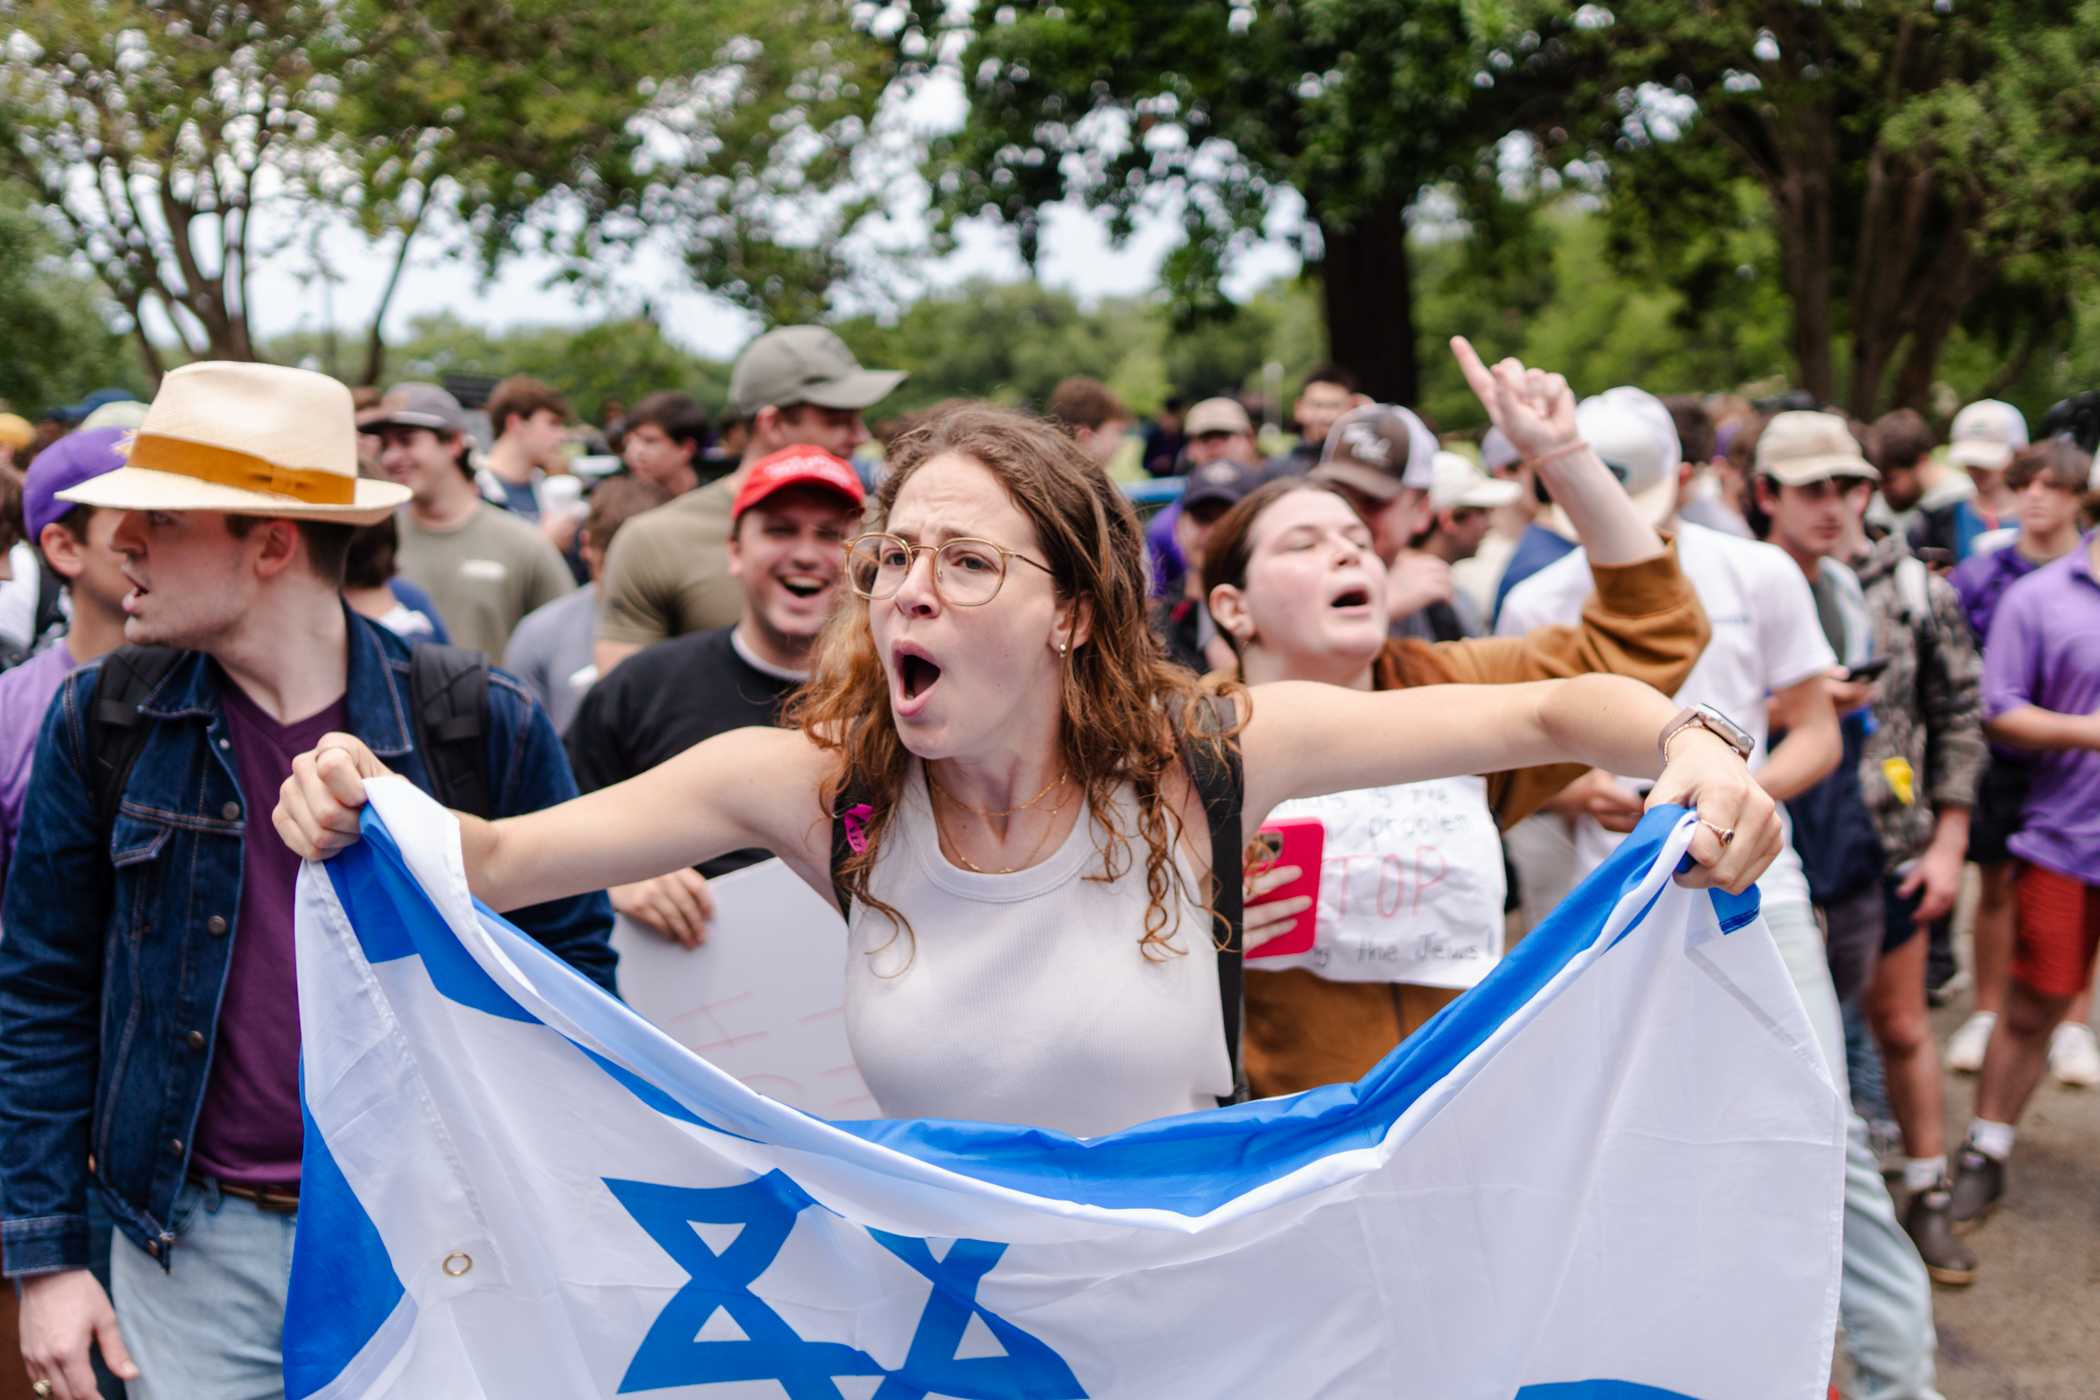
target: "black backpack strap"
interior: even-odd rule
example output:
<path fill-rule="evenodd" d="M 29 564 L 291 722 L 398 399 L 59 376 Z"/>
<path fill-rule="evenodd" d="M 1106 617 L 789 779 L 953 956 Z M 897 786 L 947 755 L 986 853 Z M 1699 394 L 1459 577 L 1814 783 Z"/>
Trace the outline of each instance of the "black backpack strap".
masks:
<path fill-rule="evenodd" d="M 166 647 L 129 645 L 120 647 L 103 658 L 87 726 L 88 775 L 93 791 L 99 831 L 112 832 L 128 779 L 150 733 L 141 708 L 185 654 L 180 650 Z"/>
<path fill-rule="evenodd" d="M 1244 1014 L 1242 877 L 1244 772 L 1236 742 L 1223 741 L 1222 754 L 1209 744 L 1190 743 L 1184 734 L 1180 744 L 1183 761 L 1203 803 L 1208 820 L 1211 848 L 1213 929 L 1223 1030 L 1233 1077 L 1233 1095 L 1224 1102 L 1241 1102 L 1248 1096 L 1240 1049 Z M 1198 719 L 1210 733 L 1225 734 L 1238 719 L 1229 697 L 1213 696 Z"/>
<path fill-rule="evenodd" d="M 47 563 L 40 563 L 37 599 L 31 633 L 32 649 L 48 635 L 55 633 L 62 628 L 65 618 L 62 601 L 64 582 Z"/>
<path fill-rule="evenodd" d="M 431 778 L 432 795 L 449 808 L 485 818 L 493 814 L 485 738 L 490 662 L 480 651 L 434 643 L 418 643 L 411 651 L 410 678 L 416 740 Z"/>

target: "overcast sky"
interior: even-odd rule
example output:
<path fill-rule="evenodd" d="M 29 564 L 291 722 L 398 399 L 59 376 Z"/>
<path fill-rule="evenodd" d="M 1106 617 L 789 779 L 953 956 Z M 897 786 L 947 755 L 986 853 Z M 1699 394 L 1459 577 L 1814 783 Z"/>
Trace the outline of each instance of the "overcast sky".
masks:
<path fill-rule="evenodd" d="M 553 264 L 545 259 L 520 259 L 508 264 L 492 283 L 483 284 L 471 262 L 439 260 L 434 242 L 420 259 L 413 257 L 387 316 L 388 335 L 400 335 L 415 316 L 441 311 L 490 328 L 535 322 L 584 323 L 637 310 L 646 298 L 671 336 L 687 349 L 727 359 L 759 329 L 752 315 L 696 288 L 675 259 L 659 247 L 643 247 L 613 272 L 610 294 L 593 292 L 582 302 L 570 286 L 545 286 Z M 331 303 L 338 330 L 362 327 L 377 301 L 388 270 L 388 254 L 345 232 L 326 240 L 327 255 L 343 279 L 331 292 L 312 276 L 303 250 L 282 255 L 257 268 L 251 291 L 253 328 L 264 337 L 325 324 Z M 1112 247 L 1103 221 L 1083 209 L 1060 207 L 1050 211 L 1038 273 L 1044 284 L 1087 299 L 1140 293 L 1157 286 L 1160 261 L 1179 235 L 1179 221 L 1163 214 L 1146 219 L 1124 247 Z M 965 227 L 957 252 L 925 270 L 926 285 L 939 288 L 977 275 L 1016 280 L 1026 273 L 1010 230 L 987 222 Z M 1274 277 L 1296 271 L 1298 257 L 1279 241 L 1256 246 L 1235 264 L 1228 290 L 1242 297 Z"/>
<path fill-rule="evenodd" d="M 470 262 L 443 260 L 434 241 L 412 262 L 390 307 L 385 330 L 396 338 L 417 315 L 442 311 L 491 328 L 532 322 L 584 323 L 638 310 L 646 298 L 671 336 L 691 351 L 728 359 L 760 328 L 754 316 L 696 289 L 676 258 L 662 245 L 641 247 L 611 274 L 611 290 L 580 301 L 573 287 L 547 286 L 552 262 L 521 257 L 485 286 Z M 324 239 L 324 254 L 343 280 L 330 291 L 314 278 L 303 245 L 259 264 L 251 285 L 251 322 L 261 336 L 324 325 L 331 317 L 339 330 L 361 329 L 367 322 L 389 271 L 391 249 L 373 248 L 346 230 Z M 1181 234 L 1177 209 L 1155 209 L 1122 248 L 1111 247 L 1103 220 L 1075 205 L 1049 210 L 1037 274 L 1044 284 L 1087 300 L 1146 292 L 1158 285 L 1161 260 Z M 942 71 L 916 83 L 891 89 L 868 142 L 885 170 L 911 169 L 926 138 L 959 125 L 967 110 L 961 82 L 952 72 Z M 935 264 L 910 263 L 911 277 L 923 288 L 936 289 L 982 275 L 1011 281 L 1027 275 L 1011 231 L 987 220 L 963 227 L 957 252 Z M 887 191 L 890 226 L 877 235 L 884 246 L 913 245 L 923 239 L 926 188 L 912 176 L 876 178 Z M 1271 239 L 1238 257 L 1226 284 L 1229 295 L 1243 297 L 1278 276 L 1296 272 L 1300 260 L 1282 241 Z M 1273 212 L 1271 228 L 1289 228 L 1303 209 L 1294 195 L 1284 195 Z M 891 300 L 909 300 L 915 287 L 887 288 Z"/>

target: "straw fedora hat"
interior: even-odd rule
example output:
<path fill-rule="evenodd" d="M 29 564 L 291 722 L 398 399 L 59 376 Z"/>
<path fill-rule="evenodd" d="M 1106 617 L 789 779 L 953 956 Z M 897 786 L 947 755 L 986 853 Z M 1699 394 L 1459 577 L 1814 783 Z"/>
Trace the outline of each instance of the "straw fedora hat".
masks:
<path fill-rule="evenodd" d="M 350 390 L 327 375 L 288 367 L 238 362 L 196 362 L 167 373 L 129 447 L 127 465 L 61 492 L 59 500 L 116 510 L 205 511 L 361 525 L 379 522 L 409 498 L 407 487 L 358 476 L 355 420 Z"/>

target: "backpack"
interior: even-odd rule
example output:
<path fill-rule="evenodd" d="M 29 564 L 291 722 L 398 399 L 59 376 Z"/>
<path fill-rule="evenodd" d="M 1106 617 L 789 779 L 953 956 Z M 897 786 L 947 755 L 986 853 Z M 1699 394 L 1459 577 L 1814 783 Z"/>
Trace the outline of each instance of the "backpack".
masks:
<path fill-rule="evenodd" d="M 1179 740 L 1181 756 L 1205 809 L 1212 850 L 1213 941 L 1216 951 L 1221 1023 L 1233 1079 L 1232 1094 L 1219 1100 L 1221 1104 L 1243 1102 L 1249 1097 L 1240 1054 L 1244 1005 L 1243 953 L 1242 816 L 1244 773 L 1237 748 L 1227 743 L 1221 758 L 1208 747 L 1188 744 L 1185 733 Z M 831 869 L 833 886 L 842 914 L 850 915 L 850 898 L 841 881 L 841 869 L 854 852 L 860 810 L 867 806 L 866 794 L 849 786 L 838 795 L 831 830 Z M 1211 732 L 1224 733 L 1237 718 L 1228 699 L 1214 696 L 1208 708 Z"/>
<path fill-rule="evenodd" d="M 1937 624 L 1929 593 L 1930 572 L 1925 563 L 1914 555 L 1906 553 L 1895 565 L 1893 578 L 1904 626 L 1926 640 L 1936 636 Z"/>
<path fill-rule="evenodd" d="M 432 795 L 447 807 L 485 817 L 492 815 L 484 733 L 489 664 L 482 652 L 424 642 L 411 652 L 410 687 L 417 746 L 430 772 Z M 124 645 L 105 658 L 87 731 L 90 773 L 100 830 L 112 831 L 127 781 L 150 732 L 141 708 L 186 653 L 176 648 Z"/>

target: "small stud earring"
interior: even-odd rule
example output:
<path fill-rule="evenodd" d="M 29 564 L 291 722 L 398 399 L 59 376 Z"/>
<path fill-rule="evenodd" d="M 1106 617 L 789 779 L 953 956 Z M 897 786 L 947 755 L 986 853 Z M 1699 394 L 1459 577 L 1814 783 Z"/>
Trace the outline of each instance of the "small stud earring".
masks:
<path fill-rule="evenodd" d="M 1066 659 L 1068 648 L 1068 642 L 1061 640 L 1058 647 L 1058 653 L 1061 661 Z"/>

